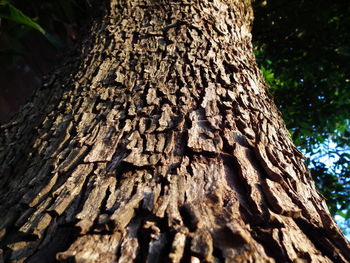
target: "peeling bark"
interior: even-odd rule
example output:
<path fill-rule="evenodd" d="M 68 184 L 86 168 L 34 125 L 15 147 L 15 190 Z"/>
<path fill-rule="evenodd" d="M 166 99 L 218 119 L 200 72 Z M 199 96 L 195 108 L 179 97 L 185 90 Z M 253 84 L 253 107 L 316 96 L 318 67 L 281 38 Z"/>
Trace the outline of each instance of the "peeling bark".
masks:
<path fill-rule="evenodd" d="M 329 213 L 322 196 L 318 194 L 313 181 L 303 162 L 303 156 L 295 147 L 257 68 L 252 50 L 250 29 L 252 21 L 250 1 L 227 0 L 175 1 L 137 0 L 133 1 L 111 0 L 102 17 L 95 19 L 80 51 L 57 71 L 10 123 L 1 127 L 0 154 L 0 226 L 1 262 L 191 262 L 350 262 L 349 245 Z"/>

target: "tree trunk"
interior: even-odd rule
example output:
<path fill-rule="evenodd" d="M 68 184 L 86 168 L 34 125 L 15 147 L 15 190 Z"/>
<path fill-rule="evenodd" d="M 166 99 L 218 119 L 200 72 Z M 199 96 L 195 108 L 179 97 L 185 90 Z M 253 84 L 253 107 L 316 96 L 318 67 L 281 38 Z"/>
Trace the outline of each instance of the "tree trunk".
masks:
<path fill-rule="evenodd" d="M 266 89 L 252 51 L 250 28 L 252 21 L 251 3 L 247 0 L 185 0 L 181 1 L 159 0 L 111 0 L 103 16 L 94 20 L 90 33 L 72 59 L 57 71 L 10 123 L 1 127 L 0 180 L 0 214 L 1 262 L 154 262 L 350 262 L 349 245 L 329 213 L 322 196 L 318 194 L 310 175 L 302 161 L 303 157 L 293 144 L 279 113 Z"/>

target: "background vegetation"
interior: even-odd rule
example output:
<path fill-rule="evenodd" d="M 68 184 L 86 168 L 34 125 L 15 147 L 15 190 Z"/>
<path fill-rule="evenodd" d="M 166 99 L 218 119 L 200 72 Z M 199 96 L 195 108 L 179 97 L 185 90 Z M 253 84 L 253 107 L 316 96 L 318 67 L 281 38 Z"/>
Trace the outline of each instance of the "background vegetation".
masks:
<path fill-rule="evenodd" d="M 350 71 L 350 6 L 347 0 L 287 0 L 281 1 L 255 0 L 255 23 L 253 32 L 255 51 L 258 63 L 295 142 L 308 158 L 308 163 L 319 189 L 326 198 L 331 212 L 335 215 L 345 232 L 349 231 L 350 219 Z M 33 67 L 32 60 L 36 41 L 28 46 L 28 38 L 35 36 L 35 40 L 44 39 L 57 57 L 63 50 L 73 46 L 81 29 L 85 26 L 86 19 L 93 11 L 93 0 L 0 0 L 0 64 L 2 68 L 14 68 L 21 63 L 27 67 Z M 43 57 L 39 59 L 50 59 L 52 65 L 55 59 Z"/>
<path fill-rule="evenodd" d="M 282 113 L 287 126 L 296 144 L 308 158 L 308 164 L 319 189 L 327 199 L 330 210 L 342 224 L 343 230 L 349 231 L 350 201 L 350 92 L 350 7 L 349 1 L 337 0 L 293 0 L 283 1 L 261 0 L 255 2 L 255 24 L 253 34 L 256 54 L 258 62 L 278 106 Z"/>

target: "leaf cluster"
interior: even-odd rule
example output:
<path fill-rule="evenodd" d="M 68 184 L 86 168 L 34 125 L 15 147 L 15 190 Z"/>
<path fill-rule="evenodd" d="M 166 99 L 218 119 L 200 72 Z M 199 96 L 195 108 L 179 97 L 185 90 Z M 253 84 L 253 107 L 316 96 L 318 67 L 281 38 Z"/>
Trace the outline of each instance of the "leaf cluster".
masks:
<path fill-rule="evenodd" d="M 38 34 L 45 38 L 57 50 L 62 50 L 71 45 L 77 37 L 78 30 L 84 22 L 88 12 L 90 3 L 86 0 L 48 0 L 44 1 L 40 0 L 0 0 L 0 65 L 10 67 L 31 56 L 31 48 L 28 44 L 28 37 Z"/>
<path fill-rule="evenodd" d="M 263 74 L 296 144 L 309 158 L 309 166 L 319 188 L 327 199 L 331 212 L 340 215 L 347 220 L 350 216 L 350 177 L 349 156 L 350 150 L 350 42 L 350 6 L 348 1 L 340 0 L 299 0 L 283 1 L 261 0 L 255 2 L 255 21 L 253 33 L 256 56 Z"/>

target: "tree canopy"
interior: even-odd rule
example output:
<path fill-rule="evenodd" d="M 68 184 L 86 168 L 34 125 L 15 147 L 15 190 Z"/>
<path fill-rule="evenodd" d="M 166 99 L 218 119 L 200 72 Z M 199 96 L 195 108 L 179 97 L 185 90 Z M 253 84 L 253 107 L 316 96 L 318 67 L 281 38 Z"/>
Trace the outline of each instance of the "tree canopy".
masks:
<path fill-rule="evenodd" d="M 350 190 L 350 158 L 349 143 L 350 127 L 349 123 L 350 111 L 350 31 L 350 7 L 348 1 L 311 0 L 305 1 L 265 1 L 256 1 L 253 37 L 255 41 L 257 60 L 278 106 L 282 113 L 287 126 L 291 133 L 294 141 L 309 159 L 309 166 L 320 190 L 326 196 L 331 213 L 343 216 L 347 220 L 350 216 L 349 204 Z"/>

